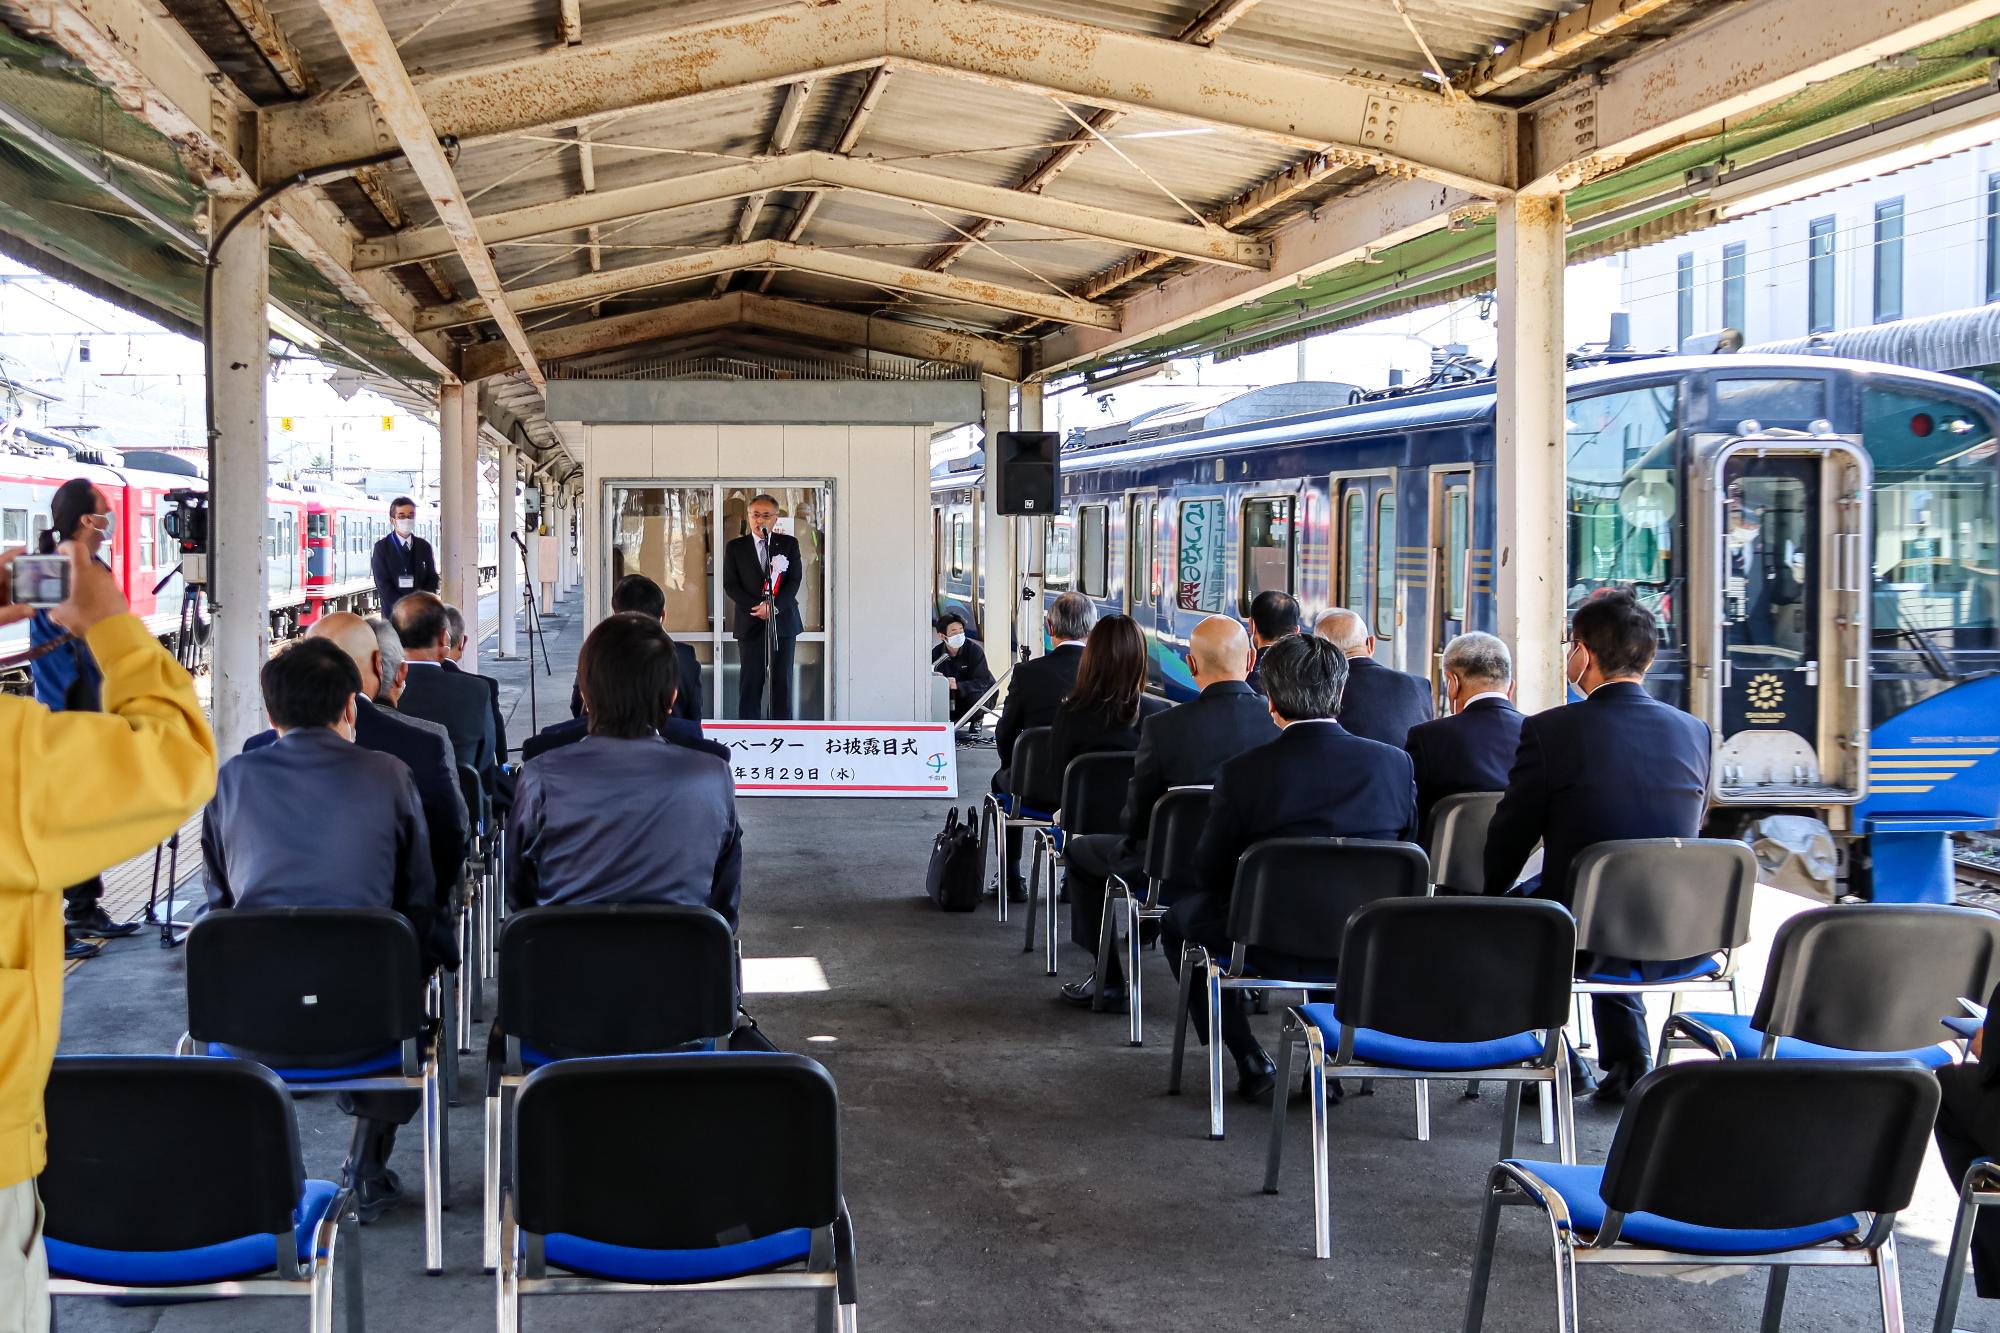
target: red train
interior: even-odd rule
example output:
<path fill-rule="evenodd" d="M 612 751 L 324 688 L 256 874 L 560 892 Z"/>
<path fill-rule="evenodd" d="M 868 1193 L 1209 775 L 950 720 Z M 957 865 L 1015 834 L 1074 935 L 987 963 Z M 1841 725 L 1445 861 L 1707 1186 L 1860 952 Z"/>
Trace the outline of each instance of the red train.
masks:
<path fill-rule="evenodd" d="M 63 437 L 14 427 L 0 443 L 0 550 L 31 545 L 48 525 L 51 498 L 58 487 L 75 476 L 89 477 L 110 499 L 114 523 L 103 553 L 135 611 L 171 647 L 180 623 L 184 587 L 176 571 L 176 547 L 162 529 L 170 490 L 207 488 L 194 466 L 177 456 L 142 450 L 112 458 Z M 376 600 L 369 565 L 374 543 L 388 531 L 388 502 L 336 483 L 309 481 L 270 488 L 266 534 L 271 632 L 275 638 L 289 638 L 330 610 L 371 610 Z M 481 566 L 497 561 L 497 531 L 489 515 L 481 513 Z M 26 647 L 25 626 L 0 631 L 0 657 L 10 656 Z M 417 532 L 436 542 L 437 516 L 434 506 L 419 511 Z"/>

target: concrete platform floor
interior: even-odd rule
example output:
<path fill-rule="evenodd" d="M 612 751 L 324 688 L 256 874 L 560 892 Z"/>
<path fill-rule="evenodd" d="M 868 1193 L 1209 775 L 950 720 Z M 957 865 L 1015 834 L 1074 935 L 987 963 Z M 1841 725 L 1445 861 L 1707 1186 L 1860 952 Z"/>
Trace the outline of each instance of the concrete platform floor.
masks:
<path fill-rule="evenodd" d="M 989 912 L 944 917 L 920 893 L 928 845 L 945 807 L 933 803 L 747 800 L 743 945 L 750 958 L 813 958 L 825 972 L 827 990 L 748 996 L 747 1004 L 778 1043 L 821 1059 L 837 1078 L 843 1102 L 846 1188 L 859 1234 L 864 1328 L 929 1333 L 933 1330 L 1282 1328 L 1447 1330 L 1459 1327 L 1485 1169 L 1496 1154 L 1500 1097 L 1494 1089 L 1474 1104 L 1437 1085 L 1432 1142 L 1414 1141 L 1411 1091 L 1395 1086 L 1332 1108 L 1335 1259 L 1312 1259 L 1309 1151 L 1303 1106 L 1294 1109 L 1281 1195 L 1259 1192 L 1268 1113 L 1231 1103 L 1228 1141 L 1207 1141 L 1198 1063 L 1190 1059 L 1191 1096 L 1164 1096 L 1173 996 L 1158 956 L 1148 955 L 1147 1046 L 1128 1048 L 1123 1019 L 1060 1007 L 1038 957 L 1021 952 L 1020 918 L 1003 930 Z M 419 1212 L 412 1206 L 363 1230 L 368 1316 L 376 1329 L 453 1333 L 493 1327 L 493 1280 L 479 1272 L 480 1107 L 472 1100 L 450 1113 L 454 1176 L 444 1276 L 422 1275 Z M 115 943 L 68 982 L 64 1051 L 167 1051 L 183 1026 L 183 959 L 146 936 Z M 1756 1328 L 1763 1280 L 1734 1275 L 1708 1285 L 1595 1270 L 1581 1278 L 1586 1326 L 1632 1333 Z M 529 1304 L 528 1329 L 806 1329 L 812 1317 L 804 1303 L 764 1297 L 578 1297 Z M 305 1310 L 268 1301 L 134 1308 L 65 1300 L 58 1313 L 65 1332 L 303 1329 Z M 1553 1326 L 1546 1242 L 1531 1214 L 1515 1210 L 1504 1221 L 1487 1327 L 1499 1333 Z M 1934 1159 L 1900 1230 L 1903 1290 L 1911 1328 L 1930 1327 L 1952 1194 Z M 1786 1330 L 1875 1328 L 1873 1275 L 1853 1270 L 1794 1278 Z M 308 1172 L 336 1172 L 349 1133 L 326 1098 L 299 1104 Z M 576 625 L 551 615 L 553 674 L 538 683 L 543 725 L 566 710 Z M 1581 1103 L 1578 1124 L 1586 1160 L 1602 1160 L 1616 1117 Z M 522 663 L 492 663 L 507 684 L 513 737 L 527 734 Z M 965 799 L 985 788 L 992 751 L 969 748 L 960 754 Z M 2000 1331 L 2000 1307 L 1967 1299 L 1960 1327 Z M 416 1179 L 416 1143 L 405 1135 L 396 1163 L 408 1182 Z M 1065 976 L 1080 976 L 1089 964 L 1072 950 Z M 173 1151 L 174 1125 L 160 1125 L 162 1151 Z"/>

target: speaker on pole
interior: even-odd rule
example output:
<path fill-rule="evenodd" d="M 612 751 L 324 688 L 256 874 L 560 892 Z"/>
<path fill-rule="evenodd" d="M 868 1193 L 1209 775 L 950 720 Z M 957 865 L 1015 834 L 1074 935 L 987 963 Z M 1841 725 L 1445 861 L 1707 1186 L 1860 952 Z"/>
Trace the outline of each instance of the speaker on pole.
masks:
<path fill-rule="evenodd" d="M 1056 512 L 1059 434 L 1045 431 L 1001 431 L 993 434 L 988 445 L 997 451 L 994 472 L 997 481 L 996 512 L 1007 515 L 1042 516 Z"/>

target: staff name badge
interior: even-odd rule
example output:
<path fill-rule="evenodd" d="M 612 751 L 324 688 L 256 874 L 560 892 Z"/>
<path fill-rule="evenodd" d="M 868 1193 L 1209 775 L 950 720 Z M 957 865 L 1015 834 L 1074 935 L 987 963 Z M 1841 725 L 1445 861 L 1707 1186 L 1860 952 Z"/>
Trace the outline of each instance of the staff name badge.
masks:
<path fill-rule="evenodd" d="M 744 797 L 831 797 L 957 799 L 956 744 L 949 723 L 796 722 L 747 721 L 703 721 L 704 734 L 728 748 L 736 793 Z"/>
<path fill-rule="evenodd" d="M 406 590 L 414 588 L 414 576 L 409 574 L 405 574 L 398 577 L 398 582 L 400 587 Z"/>

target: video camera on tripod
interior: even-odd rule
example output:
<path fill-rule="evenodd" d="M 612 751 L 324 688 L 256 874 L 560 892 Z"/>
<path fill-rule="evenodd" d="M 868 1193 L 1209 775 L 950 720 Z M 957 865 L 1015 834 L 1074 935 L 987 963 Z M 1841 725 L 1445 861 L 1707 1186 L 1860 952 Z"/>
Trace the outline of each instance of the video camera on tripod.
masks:
<path fill-rule="evenodd" d="M 176 542 L 180 570 L 184 583 L 190 587 L 206 585 L 209 548 L 209 499 L 206 492 L 182 488 L 167 492 L 164 499 L 172 507 L 162 520 L 163 531 Z"/>

